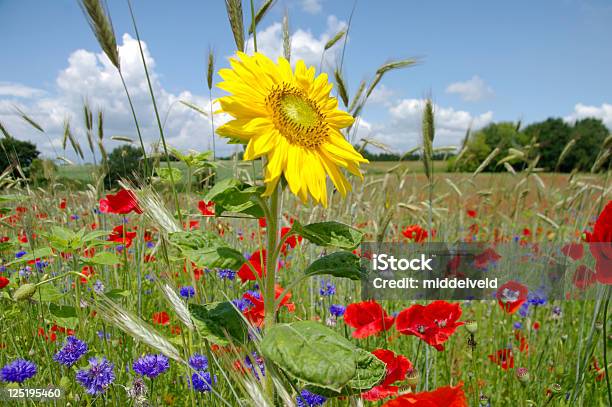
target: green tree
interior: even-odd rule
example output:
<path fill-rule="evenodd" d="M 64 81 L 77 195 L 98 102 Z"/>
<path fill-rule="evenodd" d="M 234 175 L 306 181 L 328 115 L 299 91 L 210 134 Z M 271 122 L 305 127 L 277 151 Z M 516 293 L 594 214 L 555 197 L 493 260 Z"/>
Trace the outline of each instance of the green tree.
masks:
<path fill-rule="evenodd" d="M 547 120 L 529 125 L 522 131 L 530 138 L 534 137 L 539 145 L 538 150 L 540 157 L 538 166 L 550 171 L 555 171 L 560 156 L 562 152 L 572 138 L 572 128 L 562 118 L 548 118 Z M 564 159 L 559 168 L 560 171 L 571 171 L 573 165 L 569 159 Z"/>
<path fill-rule="evenodd" d="M 37 158 L 40 154 L 35 145 L 31 142 L 18 140 L 12 137 L 7 137 L 0 140 L 0 171 L 3 171 L 10 166 L 14 167 L 12 173 L 16 178 L 20 176 L 17 167 L 20 167 L 26 175 L 33 160 Z"/>
<path fill-rule="evenodd" d="M 134 181 L 143 178 L 143 158 L 142 149 L 126 145 L 115 148 L 109 155 L 108 158 L 108 172 L 106 176 L 106 182 L 111 185 L 115 186 L 120 179 L 125 179 Z"/>
<path fill-rule="evenodd" d="M 571 133 L 571 138 L 577 141 L 568 155 L 568 161 L 573 164 L 571 168 L 577 168 L 581 171 L 589 171 L 591 168 L 604 144 L 604 141 L 610 132 L 600 119 L 592 118 L 586 118 L 576 122 L 573 127 Z M 606 164 L 603 168 L 607 168 Z"/>

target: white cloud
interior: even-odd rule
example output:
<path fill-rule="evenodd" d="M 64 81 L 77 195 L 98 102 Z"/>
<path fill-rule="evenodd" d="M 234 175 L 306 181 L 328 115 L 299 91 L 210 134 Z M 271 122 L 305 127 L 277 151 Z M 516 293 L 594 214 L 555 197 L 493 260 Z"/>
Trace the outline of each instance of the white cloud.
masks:
<path fill-rule="evenodd" d="M 370 136 L 398 151 L 404 151 L 421 144 L 421 128 L 422 116 L 425 100 L 421 99 L 403 99 L 389 109 L 390 120 L 384 124 L 379 125 L 373 124 L 369 130 Z M 434 111 L 436 134 L 434 145 L 439 146 L 455 146 L 460 144 L 468 128 L 477 129 L 491 122 L 494 114 L 490 111 L 475 116 L 467 111 L 457 110 L 451 107 L 442 107 L 434 104 Z"/>
<path fill-rule="evenodd" d="M 326 42 L 330 40 L 333 36 L 341 30 L 347 27 L 346 22 L 338 20 L 336 16 L 330 15 L 327 19 L 327 26 L 325 32 L 316 37 L 310 30 L 297 29 L 291 36 L 291 60 L 294 62 L 299 59 L 303 59 L 307 65 L 315 66 L 318 70 Z M 266 55 L 274 60 L 283 54 L 282 39 L 282 23 L 276 22 L 262 30 L 257 32 L 258 51 Z M 335 62 L 342 45 L 342 41 L 333 47 L 325 52 L 324 67 L 331 65 Z M 253 38 L 248 41 L 246 49 L 252 51 L 253 49 Z"/>
<path fill-rule="evenodd" d="M 12 98 L 0 99 L 0 120 L 14 137 L 34 141 L 45 156 L 63 155 L 60 148 L 65 117 L 70 119 L 72 129 L 84 152 L 88 149 L 82 122 L 83 103 L 86 99 L 95 113 L 99 108 L 104 111 L 106 141 L 105 146 L 109 151 L 121 144 L 110 139 L 111 135 L 129 136 L 137 142 L 137 135 L 127 99 L 118 72 L 103 53 L 96 53 L 80 49 L 69 55 L 67 67 L 58 74 L 55 91 L 36 100 L 25 101 L 14 99 L 18 92 L 12 92 Z M 211 127 L 207 118 L 178 102 L 184 100 L 208 109 L 209 101 L 207 96 L 193 94 L 188 91 L 173 94 L 164 88 L 155 70 L 155 61 L 144 42 L 143 48 L 161 118 L 165 123 L 164 131 L 168 143 L 174 147 L 185 150 L 190 148 L 202 150 L 209 147 Z M 159 133 L 137 43 L 129 34 L 124 34 L 119 50 L 123 75 L 133 101 L 145 143 L 149 145 L 159 140 Z M 14 104 L 34 119 L 45 129 L 46 135 L 35 131 L 15 114 Z M 235 146 L 229 146 L 217 138 L 218 155 L 226 155 L 234 150 Z M 215 117 L 215 125 L 221 124 L 227 117 Z M 74 160 L 74 155 L 69 146 L 67 156 Z M 18 84 L 9 89 L 22 89 Z"/>
<path fill-rule="evenodd" d="M 446 93 L 457 94 L 464 100 L 473 102 L 482 100 L 492 96 L 494 93 L 492 88 L 486 84 L 484 80 L 476 75 L 469 80 L 462 82 L 456 82 L 449 85 L 446 89 Z"/>
<path fill-rule="evenodd" d="M 391 98 L 395 95 L 395 91 L 387 87 L 383 84 L 376 87 L 369 96 L 368 101 L 369 104 L 381 104 L 385 106 L 390 107 L 392 103 Z"/>
<path fill-rule="evenodd" d="M 566 122 L 573 122 L 577 120 L 585 118 L 590 117 L 600 118 L 608 128 L 612 130 L 612 104 L 604 103 L 600 106 L 592 106 L 579 103 L 575 105 L 574 110 L 571 114 L 565 117 Z"/>
<path fill-rule="evenodd" d="M 322 11 L 322 0 L 301 0 L 301 6 L 304 11 L 311 14 L 316 14 Z"/>
<path fill-rule="evenodd" d="M 25 98 L 30 98 L 44 94 L 43 90 L 30 87 L 18 83 L 6 82 L 0 82 L 0 96 L 8 97 Z"/>

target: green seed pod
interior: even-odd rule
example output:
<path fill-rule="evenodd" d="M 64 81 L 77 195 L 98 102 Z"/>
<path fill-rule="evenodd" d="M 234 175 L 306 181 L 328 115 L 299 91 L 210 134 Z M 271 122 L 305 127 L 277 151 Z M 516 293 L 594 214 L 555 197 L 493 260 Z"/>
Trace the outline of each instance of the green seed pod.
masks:
<path fill-rule="evenodd" d="M 562 391 L 562 387 L 559 384 L 555 383 L 553 384 L 552 384 L 550 389 L 552 393 L 557 394 L 558 394 Z"/>
<path fill-rule="evenodd" d="M 28 300 L 33 297 L 37 290 L 36 284 L 26 283 L 17 288 L 13 294 L 13 300 L 18 301 L 23 301 Z"/>
<path fill-rule="evenodd" d="M 465 327 L 468 332 L 472 334 L 474 334 L 476 333 L 478 329 L 478 325 L 476 321 L 474 320 L 469 320 L 465 322 Z"/>
<path fill-rule="evenodd" d="M 530 377 L 529 372 L 527 368 L 519 368 L 516 373 L 516 375 L 520 383 L 525 384 L 529 382 L 530 381 Z"/>
<path fill-rule="evenodd" d="M 417 369 L 412 369 L 407 372 L 407 374 L 406 381 L 408 385 L 412 387 L 416 387 L 418 384 L 420 380 L 420 375 Z"/>

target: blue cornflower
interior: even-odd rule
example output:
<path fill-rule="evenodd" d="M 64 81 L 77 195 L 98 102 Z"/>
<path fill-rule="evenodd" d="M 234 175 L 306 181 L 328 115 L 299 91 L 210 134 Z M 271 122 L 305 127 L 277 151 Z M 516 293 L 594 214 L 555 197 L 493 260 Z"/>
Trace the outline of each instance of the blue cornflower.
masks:
<path fill-rule="evenodd" d="M 15 255 L 16 258 L 18 259 L 22 257 L 26 254 L 28 253 L 25 251 L 18 251 Z"/>
<path fill-rule="evenodd" d="M 102 357 L 103 358 L 93 358 L 89 359 L 89 368 L 79 370 L 76 375 L 76 379 L 86 390 L 90 394 L 98 394 L 104 392 L 109 385 L 115 380 L 114 368 L 114 364 L 110 363 L 106 358 Z"/>
<path fill-rule="evenodd" d="M 151 241 L 150 241 L 146 243 L 146 247 L 150 249 L 153 249 L 151 248 L 155 247 L 155 243 Z"/>
<path fill-rule="evenodd" d="M 332 304 L 329 308 L 329 312 L 334 316 L 339 317 L 344 315 L 346 309 L 343 305 L 337 304 Z"/>
<path fill-rule="evenodd" d="M 543 290 L 539 289 L 538 290 L 532 291 L 528 293 L 528 303 L 535 306 L 539 305 L 543 305 L 547 302 L 546 294 Z"/>
<path fill-rule="evenodd" d="M 331 296 L 335 294 L 336 292 L 336 288 L 334 284 L 330 281 L 326 281 L 325 279 L 321 279 L 320 282 L 320 289 L 319 291 L 320 295 L 325 296 Z"/>
<path fill-rule="evenodd" d="M 257 299 L 262 299 L 261 294 L 259 291 L 249 290 L 247 290 L 246 293 L 251 295 L 252 296 Z"/>
<path fill-rule="evenodd" d="M 188 299 L 194 297 L 195 295 L 195 291 L 194 287 L 190 286 L 184 286 L 180 288 L 180 295 L 183 297 Z"/>
<path fill-rule="evenodd" d="M 519 313 L 522 317 L 526 317 L 528 315 L 529 307 L 529 303 L 527 302 L 525 303 L 523 303 L 519 309 Z"/>
<path fill-rule="evenodd" d="M 121 252 L 124 250 L 124 245 L 120 245 L 122 244 L 116 246 L 116 251 Z"/>
<path fill-rule="evenodd" d="M 326 399 L 325 397 L 313 393 L 309 391 L 304 389 L 297 398 L 296 401 L 298 407 L 315 407 L 320 406 L 325 403 Z"/>
<path fill-rule="evenodd" d="M 105 339 L 105 336 L 107 340 L 110 340 L 111 336 L 111 334 L 110 333 L 106 333 L 106 336 L 104 332 L 105 331 L 99 330 L 98 332 L 97 330 L 97 335 L 101 341 Z"/>
<path fill-rule="evenodd" d="M 200 372 L 202 371 L 193 373 L 191 380 L 193 387 L 196 391 L 203 392 L 207 392 L 211 391 L 213 382 L 213 378 L 209 372 Z M 215 381 L 216 383 L 216 376 Z"/>
<path fill-rule="evenodd" d="M 62 349 L 57 353 L 53 357 L 54 360 L 64 365 L 69 367 L 73 365 L 88 351 L 88 347 L 86 343 L 72 336 L 68 336 Z"/>
<path fill-rule="evenodd" d="M 37 368 L 34 363 L 24 359 L 18 359 L 4 366 L 0 371 L 0 377 L 4 382 L 8 382 L 21 383 L 26 380 L 33 377 L 37 372 Z"/>
<path fill-rule="evenodd" d="M 169 363 L 168 358 L 163 355 L 160 354 L 156 355 L 146 355 L 136 360 L 133 364 L 133 370 L 137 373 L 143 376 L 146 376 L 152 379 L 163 373 L 169 369 Z"/>
<path fill-rule="evenodd" d="M 102 281 L 98 280 L 94 283 L 93 288 L 94 292 L 98 294 L 100 294 L 104 293 L 105 287 Z"/>
<path fill-rule="evenodd" d="M 249 300 L 245 299 L 236 299 L 232 300 L 232 302 L 237 309 L 241 312 L 245 311 L 245 310 L 254 305 Z"/>
<path fill-rule="evenodd" d="M 236 275 L 236 272 L 230 269 L 219 269 L 218 271 L 218 275 L 221 279 L 234 280 Z"/>
<path fill-rule="evenodd" d="M 522 327 L 522 323 L 517 321 L 517 323 L 516 321 L 513 325 L 513 327 L 516 329 L 521 329 Z"/>
<path fill-rule="evenodd" d="M 247 356 L 245 358 L 245 364 L 253 373 L 258 380 L 260 372 L 265 377 L 265 365 L 263 359 L 256 352 L 252 352 L 252 357 L 256 364 L 256 367 L 253 363 L 251 357 Z"/>
<path fill-rule="evenodd" d="M 150 282 L 154 282 L 155 280 L 155 276 L 151 274 L 146 274 L 144 278 Z"/>
<path fill-rule="evenodd" d="M 79 216 L 75 214 L 74 214 L 70 216 L 71 220 L 75 221 L 79 219 Z"/>
<path fill-rule="evenodd" d="M 208 359 L 206 356 L 199 354 L 196 353 L 189 358 L 189 364 L 193 369 L 201 371 L 204 371 L 208 369 Z"/>

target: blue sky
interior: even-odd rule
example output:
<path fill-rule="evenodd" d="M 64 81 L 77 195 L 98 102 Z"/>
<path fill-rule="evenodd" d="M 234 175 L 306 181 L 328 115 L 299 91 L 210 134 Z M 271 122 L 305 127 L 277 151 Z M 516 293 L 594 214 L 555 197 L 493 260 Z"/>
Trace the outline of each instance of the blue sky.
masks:
<path fill-rule="evenodd" d="M 389 74 L 365 111 L 361 136 L 379 139 L 397 151 L 418 144 L 418 117 L 423 98 L 431 94 L 436 104 L 439 144 L 457 144 L 468 125 L 481 126 L 492 120 L 522 120 L 527 123 L 551 116 L 563 117 L 568 120 L 591 115 L 600 117 L 612 128 L 612 48 L 612 3 L 604 0 L 554 0 L 498 2 L 486 1 L 357 1 L 345 57 L 344 72 L 353 93 L 361 79 L 369 79 L 380 64 L 392 59 L 416 56 L 422 60 L 418 66 Z M 122 111 L 125 106 L 120 92 L 115 92 L 116 80 L 100 85 L 112 72 L 97 55 L 101 50 L 74 0 L 0 0 L 0 39 L 5 58 L 0 67 L 0 120 L 17 138 L 41 138 L 19 122 L 12 107 L 16 105 L 39 120 L 48 133 L 39 143 L 44 153 L 53 155 L 64 118 L 73 118 L 73 128 L 79 130 L 79 102 L 86 98 L 106 111 L 111 132 L 132 135 L 133 129 Z M 222 1 L 188 1 L 134 0 L 141 37 L 146 44 L 156 77 L 156 90 L 167 99 L 167 108 L 171 108 L 168 129 L 179 148 L 206 148 L 210 126 L 206 120 L 172 106 L 177 99 L 185 98 L 205 105 L 209 99 L 204 77 L 206 52 L 212 46 L 218 59 L 218 67 L 226 64 L 235 47 Z M 286 9 L 289 13 L 295 55 L 318 66 L 320 56 L 317 52 L 326 40 L 346 24 L 354 1 L 342 0 L 279 0 L 259 26 L 260 49 L 270 54 L 279 52 L 279 24 Z M 129 62 L 133 34 L 126 3 L 122 0 L 107 0 L 120 46 L 127 44 L 125 59 Z M 325 66 L 332 67 L 340 56 L 338 46 L 329 52 Z M 131 83 L 137 90 L 142 80 L 135 59 Z M 151 109 L 144 94 L 136 98 L 146 117 Z M 245 19 L 250 18 L 250 11 L 245 0 Z M 156 136 L 152 129 L 147 135 L 152 141 Z"/>

